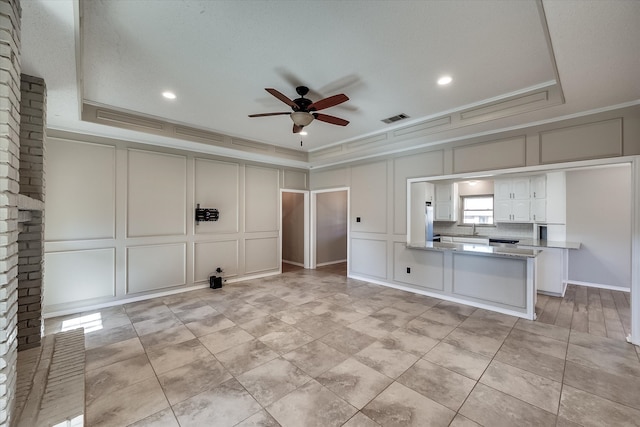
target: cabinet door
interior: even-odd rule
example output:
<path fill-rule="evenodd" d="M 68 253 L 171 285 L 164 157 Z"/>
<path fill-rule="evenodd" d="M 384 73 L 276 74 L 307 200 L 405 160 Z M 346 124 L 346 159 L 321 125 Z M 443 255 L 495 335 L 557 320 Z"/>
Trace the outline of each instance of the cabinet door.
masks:
<path fill-rule="evenodd" d="M 514 200 L 512 203 L 512 209 L 513 221 L 520 222 L 530 222 L 530 202 L 527 198 L 527 200 Z"/>
<path fill-rule="evenodd" d="M 436 198 L 436 202 L 445 201 L 443 202 L 450 201 L 451 201 L 452 185 L 450 184 L 436 184 L 435 186 Z"/>
<path fill-rule="evenodd" d="M 546 175 L 541 175 L 539 176 L 533 176 L 530 181 L 531 185 L 531 199 L 542 199 L 546 198 Z"/>
<path fill-rule="evenodd" d="M 452 206 L 452 202 L 437 202 L 435 206 L 435 220 L 445 221 L 449 221 L 453 220 Z"/>
<path fill-rule="evenodd" d="M 530 188 L 529 177 L 525 178 L 518 178 L 512 180 L 512 187 L 513 199 L 520 200 L 526 200 L 530 199 Z"/>
<path fill-rule="evenodd" d="M 531 219 L 535 222 L 546 222 L 546 199 L 533 199 L 531 207 Z"/>
<path fill-rule="evenodd" d="M 511 180 L 494 180 L 494 200 L 507 200 L 511 198 Z"/>
<path fill-rule="evenodd" d="M 497 222 L 507 222 L 511 221 L 511 200 L 494 200 L 494 220 Z"/>

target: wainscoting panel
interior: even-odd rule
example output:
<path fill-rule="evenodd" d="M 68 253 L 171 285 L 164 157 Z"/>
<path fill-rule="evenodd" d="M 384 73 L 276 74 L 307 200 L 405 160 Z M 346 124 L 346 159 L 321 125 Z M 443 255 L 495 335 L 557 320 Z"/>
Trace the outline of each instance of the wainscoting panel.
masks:
<path fill-rule="evenodd" d="M 132 294 L 172 287 L 186 285 L 186 244 L 182 243 L 171 244 L 127 247 L 127 294 Z"/>
<path fill-rule="evenodd" d="M 115 296 L 115 248 L 110 248 L 57 252 L 53 252 L 45 254 L 46 283 L 44 287 L 44 305 L 49 306 Z"/>

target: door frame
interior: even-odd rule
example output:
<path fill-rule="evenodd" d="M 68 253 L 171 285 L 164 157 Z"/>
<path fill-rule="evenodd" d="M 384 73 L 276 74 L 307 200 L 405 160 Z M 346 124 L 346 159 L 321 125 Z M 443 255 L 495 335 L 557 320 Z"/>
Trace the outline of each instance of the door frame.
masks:
<path fill-rule="evenodd" d="M 346 191 L 347 195 L 347 214 L 346 212 L 347 220 L 347 277 L 349 271 L 350 249 L 350 187 L 334 187 L 336 188 L 331 188 L 319 190 L 311 190 L 310 211 L 311 212 L 310 219 L 310 226 L 309 230 L 310 238 L 310 269 L 316 269 L 317 267 L 317 206 L 317 194 L 322 193 L 339 192 Z"/>
<path fill-rule="evenodd" d="M 279 215 L 280 217 L 279 244 L 280 249 L 279 252 L 279 272 L 282 273 L 282 249 L 283 215 L 282 209 L 283 197 L 282 198 L 283 193 L 294 193 L 303 194 L 304 198 L 303 202 L 304 214 L 303 235 L 304 261 L 303 265 L 305 269 L 310 269 L 310 237 L 309 233 L 310 227 L 310 195 L 308 190 L 280 189 Z"/>

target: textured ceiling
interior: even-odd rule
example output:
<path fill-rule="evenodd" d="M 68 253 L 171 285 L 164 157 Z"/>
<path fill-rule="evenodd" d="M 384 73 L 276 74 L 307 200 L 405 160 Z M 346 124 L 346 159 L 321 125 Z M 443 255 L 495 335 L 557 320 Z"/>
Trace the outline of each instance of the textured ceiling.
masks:
<path fill-rule="evenodd" d="M 82 34 L 74 16 L 74 1 L 23 0 L 23 72 L 46 78 L 49 94 L 49 125 L 54 128 L 75 129 L 108 136 L 124 136 L 123 131 L 79 121 L 79 100 L 153 116 L 238 137 L 299 149 L 301 136 L 292 134 L 290 117 L 247 118 L 249 114 L 288 110 L 287 106 L 263 91 L 270 86 L 294 99 L 296 84 L 310 86 L 312 100 L 342 92 L 351 97 L 347 103 L 322 111 L 351 121 L 345 128 L 316 121 L 309 126 L 303 149 L 310 150 L 387 130 L 395 125 L 382 124 L 381 119 L 404 112 L 412 122 L 481 103 L 556 81 L 555 58 L 566 104 L 496 121 L 489 126 L 506 127 L 640 100 L 640 2 L 619 0 L 585 1 L 556 0 L 543 2 L 544 14 L 536 1 L 470 0 L 448 1 L 156 1 L 83 1 L 75 6 L 82 14 Z M 439 87 L 435 81 L 443 74 L 450 74 L 454 80 L 448 87 Z M 173 90 L 179 98 L 171 102 L 160 97 L 163 90 Z"/>

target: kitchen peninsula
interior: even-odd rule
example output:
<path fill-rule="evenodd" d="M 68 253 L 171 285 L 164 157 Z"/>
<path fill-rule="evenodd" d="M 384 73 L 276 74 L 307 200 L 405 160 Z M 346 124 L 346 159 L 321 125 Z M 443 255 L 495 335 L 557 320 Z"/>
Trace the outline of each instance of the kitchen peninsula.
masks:
<path fill-rule="evenodd" d="M 480 244 L 427 242 L 419 245 L 406 244 L 406 251 L 402 251 L 401 260 L 407 265 L 405 277 L 399 279 L 421 287 L 428 293 L 438 297 L 535 321 L 536 270 L 537 266 L 536 258 L 541 251 L 534 249 L 524 249 L 492 246 Z"/>

